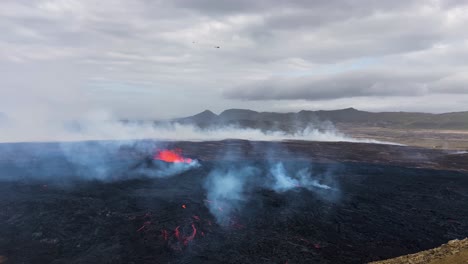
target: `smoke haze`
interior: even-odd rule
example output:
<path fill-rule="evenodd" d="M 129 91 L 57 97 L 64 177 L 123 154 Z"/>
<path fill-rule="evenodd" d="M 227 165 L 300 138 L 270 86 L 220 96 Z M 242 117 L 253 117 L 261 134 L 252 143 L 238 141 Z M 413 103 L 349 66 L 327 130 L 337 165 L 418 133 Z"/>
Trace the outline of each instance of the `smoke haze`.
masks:
<path fill-rule="evenodd" d="M 374 140 L 357 139 L 344 135 L 328 123 L 325 130 L 321 123 L 311 123 L 307 127 L 291 133 L 280 131 L 267 131 L 251 128 L 242 128 L 238 126 L 230 125 L 219 127 L 203 129 L 193 125 L 168 122 L 164 123 L 140 122 L 123 122 L 114 118 L 106 112 L 99 112 L 91 114 L 85 114 L 83 118 L 72 120 L 66 120 L 42 118 L 28 120 L 7 118 L 3 121 L 0 120 L 0 143 L 11 142 L 54 142 L 100 140 L 131 140 L 144 139 L 167 140 L 191 140 L 195 141 L 233 139 L 258 140 L 274 141 L 283 140 L 341 141 L 375 143 L 380 143 Z"/>

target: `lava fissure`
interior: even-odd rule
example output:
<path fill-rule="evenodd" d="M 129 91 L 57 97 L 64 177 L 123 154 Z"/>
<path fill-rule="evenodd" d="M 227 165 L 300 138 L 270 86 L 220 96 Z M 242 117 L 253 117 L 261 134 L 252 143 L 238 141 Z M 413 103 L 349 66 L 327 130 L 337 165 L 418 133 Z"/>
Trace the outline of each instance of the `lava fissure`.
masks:
<path fill-rule="evenodd" d="M 182 153 L 181 149 L 177 149 L 173 150 L 164 149 L 162 150 L 158 150 L 154 156 L 153 158 L 156 160 L 159 160 L 170 163 L 192 163 L 193 159 L 183 157 L 181 153 Z"/>

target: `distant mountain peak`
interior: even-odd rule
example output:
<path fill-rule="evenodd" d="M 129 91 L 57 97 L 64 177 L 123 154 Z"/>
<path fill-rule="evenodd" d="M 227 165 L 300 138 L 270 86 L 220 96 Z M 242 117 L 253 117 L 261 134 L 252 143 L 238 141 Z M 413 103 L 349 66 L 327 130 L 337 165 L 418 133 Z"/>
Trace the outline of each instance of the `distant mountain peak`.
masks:
<path fill-rule="evenodd" d="M 186 122 L 193 122 L 191 121 L 198 122 L 203 122 L 201 123 L 207 122 L 211 122 L 219 117 L 218 116 L 218 115 L 209 110 L 204 110 L 204 111 L 192 116 L 183 118 L 177 119 L 177 121 Z"/>
<path fill-rule="evenodd" d="M 220 115 L 234 113 L 259 113 L 255 111 L 254 110 L 246 109 L 238 109 L 232 108 L 234 109 L 228 109 L 223 111 Z"/>
<path fill-rule="evenodd" d="M 196 115 L 209 115 L 213 116 L 214 114 L 215 116 L 217 115 L 210 110 L 207 109 L 203 111 Z"/>
<path fill-rule="evenodd" d="M 197 114 L 191 117 L 194 118 L 215 118 L 219 116 L 217 115 L 210 110 L 204 110 L 204 111 Z"/>
<path fill-rule="evenodd" d="M 218 116 L 221 118 L 225 120 L 231 120 L 238 119 L 236 120 L 247 119 L 254 119 L 257 114 L 260 114 L 257 112 L 252 110 L 244 109 L 229 109 L 224 111 Z"/>
<path fill-rule="evenodd" d="M 211 124 L 217 125 L 221 124 L 235 124 L 250 128 L 271 129 L 278 129 L 279 126 L 284 130 L 292 129 L 298 125 L 307 125 L 311 123 L 325 121 L 337 124 L 343 124 L 361 126 L 405 128 L 432 129 L 448 128 L 453 129 L 464 129 L 468 130 L 468 112 L 457 112 L 453 113 L 437 114 L 406 112 L 371 112 L 359 110 L 352 107 L 334 110 L 320 110 L 316 111 L 304 110 L 294 113 L 259 112 L 247 109 L 228 109 L 217 115 L 209 110 L 206 110 L 196 115 L 185 118 L 177 119 L 177 121 L 198 124 L 205 127 Z"/>
<path fill-rule="evenodd" d="M 361 111 L 353 107 L 347 107 L 349 108 L 339 109 L 341 110 L 337 110 L 335 111 L 350 112 L 361 112 Z"/>

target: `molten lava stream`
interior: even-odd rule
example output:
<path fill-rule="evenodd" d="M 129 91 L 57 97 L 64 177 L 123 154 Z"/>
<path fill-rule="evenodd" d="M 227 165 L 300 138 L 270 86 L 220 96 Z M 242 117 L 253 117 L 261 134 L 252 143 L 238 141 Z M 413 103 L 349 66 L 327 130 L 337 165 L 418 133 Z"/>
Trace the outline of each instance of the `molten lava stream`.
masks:
<path fill-rule="evenodd" d="M 158 150 L 154 157 L 155 160 L 159 160 L 171 163 L 191 163 L 193 159 L 183 157 L 181 154 L 181 150 L 169 150 L 166 149 L 162 150 Z"/>
<path fill-rule="evenodd" d="M 183 241 L 184 245 L 186 245 L 195 238 L 197 231 L 197 230 L 194 224 L 191 225 L 192 229 L 192 234 L 190 235 L 191 236 L 185 237 Z"/>

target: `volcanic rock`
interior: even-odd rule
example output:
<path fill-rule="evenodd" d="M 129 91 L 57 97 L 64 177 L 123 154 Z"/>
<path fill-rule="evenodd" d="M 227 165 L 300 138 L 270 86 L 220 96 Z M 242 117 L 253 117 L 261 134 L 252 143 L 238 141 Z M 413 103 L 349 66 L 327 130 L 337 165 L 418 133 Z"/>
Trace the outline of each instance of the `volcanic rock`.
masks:
<path fill-rule="evenodd" d="M 424 251 L 414 254 L 407 255 L 392 259 L 382 261 L 372 262 L 369 264 L 403 264 L 407 263 L 416 264 L 464 264 L 468 263 L 468 238 L 466 238 L 462 240 L 457 240 L 459 239 L 449 241 L 448 243 L 436 248 Z"/>

